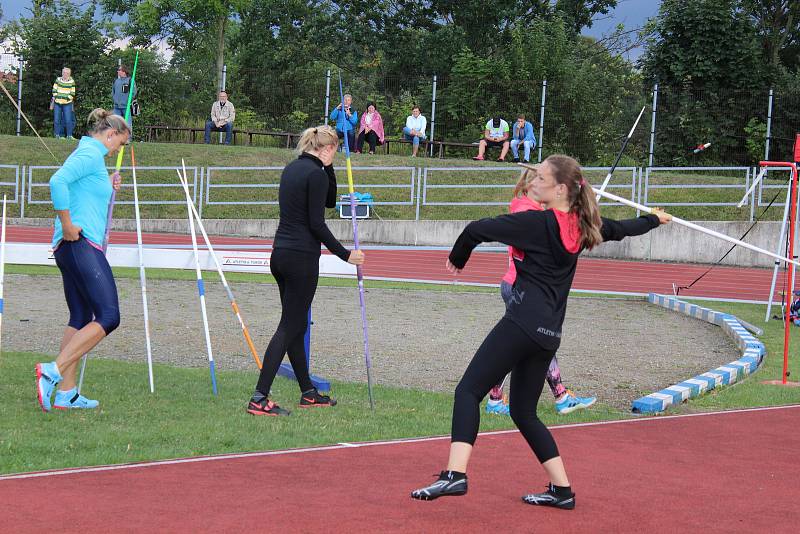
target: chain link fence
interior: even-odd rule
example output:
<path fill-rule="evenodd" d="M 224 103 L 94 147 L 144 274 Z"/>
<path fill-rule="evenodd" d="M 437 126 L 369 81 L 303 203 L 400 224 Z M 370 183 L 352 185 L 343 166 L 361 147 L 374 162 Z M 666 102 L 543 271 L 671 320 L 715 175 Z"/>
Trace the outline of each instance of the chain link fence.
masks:
<path fill-rule="evenodd" d="M 515 80 L 500 82 L 456 76 L 376 76 L 368 71 L 344 72 L 343 91 L 353 95 L 353 104 L 360 116 L 371 102 L 383 116 L 386 138 L 401 138 L 405 120 L 414 105 L 420 106 L 428 121 L 427 137 L 446 146 L 437 153 L 464 158 L 475 154 L 487 120 L 500 116 L 511 125 L 521 113 L 533 124 L 538 143 L 533 158 L 539 160 L 554 152 L 574 155 L 584 165 L 610 165 L 642 107 L 646 108 L 621 163 L 638 166 L 713 165 L 751 165 L 761 159 L 786 160 L 793 156 L 794 135 L 800 130 L 800 88 L 771 89 L 762 87 L 724 93 L 659 87 L 603 87 L 589 100 L 567 81 Z M 244 132 L 298 132 L 307 127 L 329 121 L 329 114 L 340 103 L 339 72 L 315 67 L 316 72 L 270 72 L 225 67 L 224 84 L 237 110 L 235 128 Z M 188 142 L 199 134 L 185 128 L 203 129 L 214 100 L 216 72 L 213 66 L 200 67 L 203 76 L 188 78 L 170 70 L 164 77 L 170 88 L 169 103 L 142 79 L 139 85 L 143 114 L 135 120 L 140 139 L 145 125 L 183 127 L 153 139 Z M 0 53 L 0 67 L 7 89 L 16 98 L 22 93 L 22 110 L 48 102 L 47 98 L 33 98 L 24 92 L 25 76 L 18 80 L 20 61 L 12 55 Z M 0 107 L 0 134 L 28 133 L 26 124 L 17 122 L 17 113 L 4 95 L 5 104 Z M 287 145 L 285 136 L 238 135 L 237 142 L 279 147 Z M 47 134 L 52 122 L 45 120 L 40 133 Z M 694 153 L 693 148 L 711 142 L 710 148 Z M 77 105 L 78 124 L 82 123 L 80 114 L 88 111 Z M 402 144 L 397 151 L 408 151 Z M 431 156 L 438 152 L 430 147 Z"/>

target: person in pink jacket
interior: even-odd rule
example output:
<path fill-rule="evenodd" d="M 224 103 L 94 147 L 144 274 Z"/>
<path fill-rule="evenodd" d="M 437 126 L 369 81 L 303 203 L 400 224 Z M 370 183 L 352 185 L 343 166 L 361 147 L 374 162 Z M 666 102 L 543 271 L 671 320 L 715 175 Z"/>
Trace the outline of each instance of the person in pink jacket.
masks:
<path fill-rule="evenodd" d="M 380 114 L 376 109 L 374 103 L 370 103 L 367 108 L 366 112 L 362 114 L 356 145 L 355 153 L 361 153 L 365 138 L 370 147 L 369 154 L 374 154 L 376 145 L 384 143 L 384 127 L 382 118 Z"/>
<path fill-rule="evenodd" d="M 563 385 L 557 358 L 553 356 L 546 377 L 547 382 L 555 398 L 556 410 L 558 414 L 567 414 L 576 410 L 589 407 L 596 402 L 596 397 L 577 397 Z M 541 206 L 529 196 L 529 184 L 528 179 L 535 175 L 524 171 L 514 190 L 514 195 L 510 205 L 510 213 L 514 213 L 531 210 L 543 210 Z M 516 280 L 516 270 L 513 258 L 520 255 L 513 247 L 509 247 L 508 269 L 501 282 L 501 295 L 507 306 L 511 297 L 513 285 Z M 509 406 L 503 400 L 503 383 L 499 383 L 490 391 L 486 409 L 487 413 L 509 415 Z"/>

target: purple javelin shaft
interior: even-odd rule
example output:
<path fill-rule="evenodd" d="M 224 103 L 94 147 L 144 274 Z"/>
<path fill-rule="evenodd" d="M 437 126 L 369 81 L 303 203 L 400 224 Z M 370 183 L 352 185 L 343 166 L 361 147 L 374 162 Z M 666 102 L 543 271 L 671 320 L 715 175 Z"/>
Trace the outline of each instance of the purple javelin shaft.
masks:
<path fill-rule="evenodd" d="M 363 279 L 363 272 L 361 266 L 356 266 L 359 293 L 359 297 L 364 343 L 365 362 L 368 382 L 368 390 L 371 409 L 374 409 L 374 402 L 372 390 L 371 365 L 371 361 L 368 338 L 368 331 L 366 315 L 365 294 Z M 359 250 L 358 229 L 358 225 L 356 215 L 356 205 L 350 158 L 350 150 L 347 132 L 344 132 L 344 144 L 350 197 L 351 217 L 353 226 L 354 242 L 354 249 Z M 344 96 L 342 83 L 341 72 L 339 72 L 339 83 L 341 102 L 341 106 L 340 113 L 345 113 Z"/>

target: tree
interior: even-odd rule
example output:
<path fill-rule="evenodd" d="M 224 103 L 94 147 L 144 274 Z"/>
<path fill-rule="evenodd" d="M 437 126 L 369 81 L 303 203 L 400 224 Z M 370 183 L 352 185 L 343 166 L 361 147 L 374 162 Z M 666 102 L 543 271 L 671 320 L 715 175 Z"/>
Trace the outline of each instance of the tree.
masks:
<path fill-rule="evenodd" d="M 781 52 L 792 50 L 789 57 L 783 58 L 785 67 L 799 63 L 796 46 L 800 45 L 800 1 L 794 0 L 742 0 L 742 8 L 745 14 L 753 20 L 761 39 L 765 57 L 773 68 L 777 68 L 781 63 Z"/>
<path fill-rule="evenodd" d="M 640 64 L 647 80 L 659 84 L 659 130 L 670 133 L 659 138 L 659 147 L 672 157 L 684 154 L 688 146 L 707 141 L 713 142 L 719 161 L 746 163 L 745 128 L 752 117 L 765 111 L 767 77 L 755 28 L 750 18 L 741 11 L 738 0 L 696 0 L 692 2 L 677 0 L 664 0 L 654 26 L 654 30 Z"/>
<path fill-rule="evenodd" d="M 174 50 L 188 52 L 206 49 L 216 61 L 217 88 L 222 88 L 222 75 L 225 59 L 226 37 L 230 21 L 248 6 L 250 0 L 101 0 L 103 8 L 108 12 L 128 16 L 128 21 L 124 26 L 125 33 L 131 36 L 135 45 L 149 45 L 154 38 L 164 38 Z"/>
<path fill-rule="evenodd" d="M 34 123 L 40 126 L 52 120 L 47 109 L 53 82 L 65 66 L 71 68 L 78 87 L 75 106 L 78 117 L 92 109 L 98 101 L 100 92 L 110 93 L 112 81 L 109 70 L 108 81 L 102 84 L 98 83 L 97 73 L 108 63 L 104 59 L 104 50 L 110 41 L 102 33 L 102 25 L 94 20 L 95 5 L 92 1 L 83 11 L 67 0 L 56 0 L 44 2 L 35 2 L 30 16 L 8 23 L 5 27 L 16 54 L 24 56 L 26 71 L 23 87 L 23 102 L 28 102 L 26 113 Z"/>

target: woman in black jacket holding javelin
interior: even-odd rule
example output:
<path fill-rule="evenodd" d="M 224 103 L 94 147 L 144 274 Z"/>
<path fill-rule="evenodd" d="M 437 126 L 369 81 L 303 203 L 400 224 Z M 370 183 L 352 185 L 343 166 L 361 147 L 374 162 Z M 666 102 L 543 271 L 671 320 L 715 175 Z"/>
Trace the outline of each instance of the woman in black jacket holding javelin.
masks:
<path fill-rule="evenodd" d="M 467 491 L 466 470 L 478 432 L 480 415 L 479 404 L 493 386 L 511 371 L 510 398 L 510 415 L 551 480 L 545 492 L 525 495 L 522 500 L 529 504 L 571 509 L 575 507 L 575 497 L 554 439 L 537 415 L 537 406 L 549 365 L 560 343 L 568 296 L 580 252 L 607 241 L 645 233 L 670 220 L 664 212 L 624 221 L 601 219 L 594 193 L 583 177 L 579 164 L 568 156 L 552 155 L 536 168 L 530 191 L 543 210 L 526 211 L 473 222 L 468 225 L 456 241 L 447 261 L 447 268 L 455 274 L 465 267 L 473 249 L 480 243 L 497 241 L 512 246 L 517 276 L 506 312 L 478 349 L 455 390 L 450 451 L 447 467 L 433 484 L 412 491 L 412 498 L 429 500 L 448 495 L 464 495 Z"/>
<path fill-rule="evenodd" d="M 337 183 L 332 163 L 339 141 L 335 130 L 327 125 L 306 129 L 301 135 L 297 149 L 299 157 L 286 166 L 282 174 L 279 189 L 280 220 L 275 236 L 269 268 L 278 283 L 282 307 L 280 322 L 265 352 L 260 376 L 254 393 L 247 407 L 247 412 L 254 415 L 281 416 L 291 413 L 268 398 L 271 387 L 284 356 L 287 352 L 301 391 L 299 407 L 332 406 L 337 402 L 326 395 L 321 395 L 312 385 L 305 356 L 304 335 L 307 328 L 308 314 L 317 287 L 319 272 L 320 245 L 324 244 L 328 250 L 344 261 L 356 265 L 363 265 L 365 257 L 361 250 L 349 251 L 334 237 L 324 221 L 325 207 L 334 208 L 336 203 Z"/>

